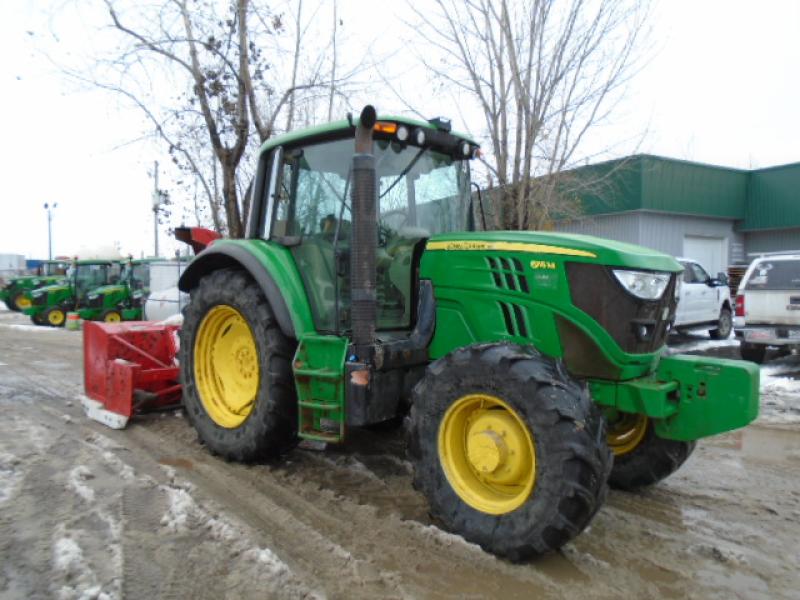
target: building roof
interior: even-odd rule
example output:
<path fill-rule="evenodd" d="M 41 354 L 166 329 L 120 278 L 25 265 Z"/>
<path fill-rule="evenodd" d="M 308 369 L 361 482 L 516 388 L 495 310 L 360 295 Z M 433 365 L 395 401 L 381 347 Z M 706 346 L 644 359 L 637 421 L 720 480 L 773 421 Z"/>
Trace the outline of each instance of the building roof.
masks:
<path fill-rule="evenodd" d="M 589 165 L 566 172 L 565 187 L 574 189 L 581 201 L 586 214 L 593 215 L 639 210 L 645 210 L 737 220 L 740 230 L 755 230 L 800 227 L 800 162 L 761 169 L 749 170 L 725 167 L 644 154 Z"/>

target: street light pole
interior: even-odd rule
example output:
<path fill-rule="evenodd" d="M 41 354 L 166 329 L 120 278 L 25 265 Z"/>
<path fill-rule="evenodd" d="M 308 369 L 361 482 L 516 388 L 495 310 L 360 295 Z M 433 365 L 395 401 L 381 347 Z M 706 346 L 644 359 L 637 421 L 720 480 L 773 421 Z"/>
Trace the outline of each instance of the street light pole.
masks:
<path fill-rule="evenodd" d="M 58 206 L 57 202 L 51 205 L 48 203 L 44 203 L 44 207 L 47 212 L 48 228 L 48 260 L 52 260 L 52 228 L 51 224 L 52 220 L 52 211 Z"/>

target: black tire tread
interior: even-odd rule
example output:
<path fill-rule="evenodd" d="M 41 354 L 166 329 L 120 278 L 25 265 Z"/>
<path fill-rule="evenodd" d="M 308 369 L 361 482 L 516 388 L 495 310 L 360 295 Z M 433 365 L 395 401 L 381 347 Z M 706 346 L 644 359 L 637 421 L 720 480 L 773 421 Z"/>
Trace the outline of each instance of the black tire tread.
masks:
<path fill-rule="evenodd" d="M 233 269 L 221 269 L 202 277 L 196 288 L 191 291 L 191 301 L 184 310 L 184 323 L 181 329 L 180 359 L 184 404 L 188 420 L 195 428 L 201 441 L 215 454 L 236 462 L 254 462 L 278 455 L 291 449 L 297 443 L 297 402 L 291 363 L 295 348 L 295 342 L 284 336 L 260 287 L 244 271 Z M 260 354 L 266 352 L 267 370 L 261 360 L 262 369 L 257 402 L 250 415 L 242 425 L 234 429 L 222 428 L 212 421 L 205 411 L 193 382 L 194 361 L 193 356 L 194 339 L 199 325 L 208 310 L 217 304 L 228 304 L 239 310 L 250 323 Z"/>
<path fill-rule="evenodd" d="M 500 344 L 481 344 L 459 349 L 431 364 L 426 375 L 415 388 L 406 430 L 408 454 L 414 468 L 413 486 L 429 498 L 432 516 L 447 529 L 481 545 L 485 550 L 514 561 L 520 561 L 555 550 L 581 532 L 589 523 L 606 498 L 612 458 L 606 442 L 606 424 L 601 412 L 590 399 L 586 390 L 572 380 L 561 364 L 541 355 L 534 348 Z M 503 389 L 509 387 L 526 391 L 523 409 L 534 416 L 538 430 L 534 435 L 537 453 L 537 478 L 532 497 L 521 507 L 505 515 L 493 516 L 474 510 L 458 498 L 452 490 L 441 468 L 436 450 L 438 422 L 434 405 L 449 389 L 450 397 L 481 390 L 503 397 Z M 540 444 L 548 444 L 543 455 Z M 538 518 L 530 519 L 533 510 Z"/>
<path fill-rule="evenodd" d="M 679 469 L 687 460 L 696 446 L 696 442 L 690 442 L 671 440 L 661 438 L 656 435 L 652 422 L 649 422 L 645 436 L 637 447 L 630 452 L 615 457 L 613 467 L 609 479 L 610 486 L 614 488 L 631 491 L 652 485 L 664 479 Z"/>

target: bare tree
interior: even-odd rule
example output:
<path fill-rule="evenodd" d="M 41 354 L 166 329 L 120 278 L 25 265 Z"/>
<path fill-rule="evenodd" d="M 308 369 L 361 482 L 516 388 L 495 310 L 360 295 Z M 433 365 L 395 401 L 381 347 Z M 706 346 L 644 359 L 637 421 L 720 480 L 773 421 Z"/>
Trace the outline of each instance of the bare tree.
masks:
<path fill-rule="evenodd" d="M 277 118 L 286 113 L 287 128 L 316 119 L 316 108 L 331 110 L 334 95 L 346 94 L 348 82 L 354 77 L 354 69 L 339 75 L 327 66 L 329 50 L 324 44 L 309 42 L 305 37 L 323 2 L 306 11 L 302 0 L 267 3 L 263 0 L 156 0 L 150 4 L 126 0 L 101 0 L 109 16 L 110 32 L 116 34 L 116 51 L 97 58 L 91 72 L 62 67 L 72 77 L 120 95 L 145 115 L 158 138 L 164 141 L 178 170 L 180 182 L 198 220 L 210 218 L 212 227 L 232 237 L 242 237 L 250 196 L 244 192 L 253 174 L 252 158 L 261 144 L 279 131 Z M 293 11 L 293 17 L 285 20 L 283 11 Z M 283 65 L 292 65 L 288 73 Z"/>
<path fill-rule="evenodd" d="M 588 133 L 609 118 L 636 67 L 637 51 L 648 13 L 646 4 L 637 0 L 603 1 L 571 0 L 433 0 L 434 14 L 428 9 L 414 9 L 422 24 L 417 30 L 438 53 L 435 58 L 423 57 L 425 65 L 457 92 L 477 102 L 485 121 L 487 183 L 497 207 L 494 226 L 507 229 L 538 229 L 557 216 L 574 216 L 581 208 L 575 191 L 579 180 L 572 177 L 567 185 L 559 173 L 574 166 Z"/>

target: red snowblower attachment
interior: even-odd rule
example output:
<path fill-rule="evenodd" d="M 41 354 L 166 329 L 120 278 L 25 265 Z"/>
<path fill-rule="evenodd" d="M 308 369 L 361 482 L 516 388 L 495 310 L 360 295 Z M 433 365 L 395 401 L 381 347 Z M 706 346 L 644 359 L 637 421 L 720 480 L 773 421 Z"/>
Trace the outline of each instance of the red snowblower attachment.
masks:
<path fill-rule="evenodd" d="M 104 323 L 87 321 L 84 325 L 84 378 L 86 397 L 83 402 L 87 416 L 114 429 L 123 429 L 134 414 L 177 406 L 181 399 L 181 388 L 176 357 L 179 346 L 177 325 L 165 325 L 149 322 Z"/>
<path fill-rule="evenodd" d="M 181 401 L 181 387 L 179 379 L 179 369 L 176 358 L 179 348 L 178 331 L 180 326 L 148 321 L 113 323 L 85 321 L 84 326 L 84 383 L 86 395 L 82 402 L 88 417 L 115 429 L 123 429 L 133 414 L 179 406 Z M 177 227 L 174 234 L 177 239 L 191 245 L 196 255 L 221 236 L 217 232 L 197 227 Z"/>

